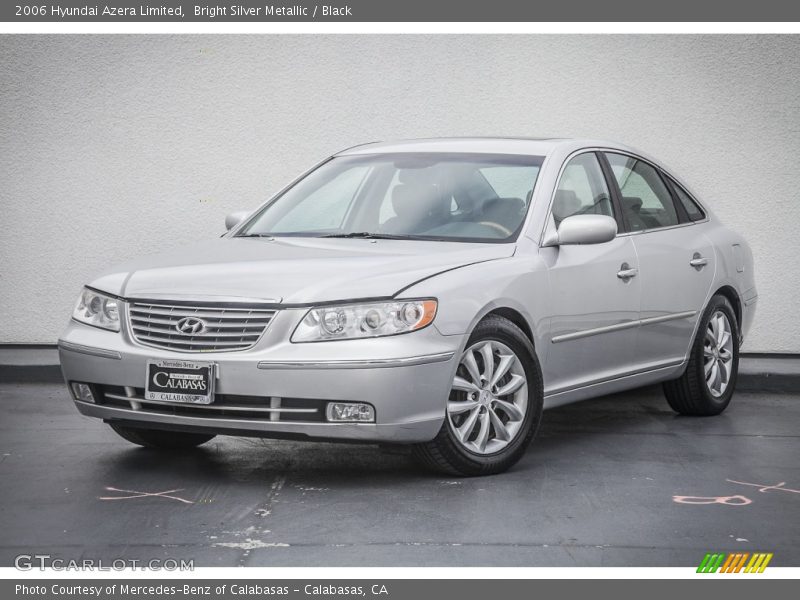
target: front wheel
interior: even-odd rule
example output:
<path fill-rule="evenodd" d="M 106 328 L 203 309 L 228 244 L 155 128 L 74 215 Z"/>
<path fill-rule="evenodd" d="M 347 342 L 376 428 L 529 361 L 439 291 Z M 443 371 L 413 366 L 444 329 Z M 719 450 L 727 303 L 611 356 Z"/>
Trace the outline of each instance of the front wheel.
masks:
<path fill-rule="evenodd" d="M 543 388 L 541 371 L 532 344 L 518 327 L 506 319 L 494 316 L 483 320 L 475 329 L 460 360 L 447 402 L 445 420 L 439 433 L 432 441 L 414 446 L 415 454 L 425 464 L 435 470 L 455 475 L 472 476 L 495 474 L 507 470 L 521 458 L 536 432 L 541 421 L 543 405 Z"/>
<path fill-rule="evenodd" d="M 724 296 L 715 295 L 711 299 L 701 319 L 690 354 L 686 370 L 680 378 L 664 383 L 663 388 L 668 402 L 672 409 L 680 414 L 696 416 L 708 416 L 720 414 L 728 405 L 734 392 L 738 372 L 739 352 L 739 330 L 735 312 L 729 301 Z"/>
<path fill-rule="evenodd" d="M 182 450 L 192 448 L 207 442 L 214 438 L 215 434 L 204 434 L 129 427 L 115 423 L 109 423 L 110 427 L 120 436 L 130 442 L 148 448 L 162 450 Z"/>

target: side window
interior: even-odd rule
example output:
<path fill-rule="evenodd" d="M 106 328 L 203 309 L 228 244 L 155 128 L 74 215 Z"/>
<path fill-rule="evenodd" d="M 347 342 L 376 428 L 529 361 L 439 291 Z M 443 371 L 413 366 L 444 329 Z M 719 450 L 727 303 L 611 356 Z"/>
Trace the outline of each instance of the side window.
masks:
<path fill-rule="evenodd" d="M 670 178 L 670 181 L 678 199 L 680 201 L 688 216 L 690 221 L 698 221 L 705 218 L 705 214 L 698 204 L 694 200 L 674 179 Z"/>
<path fill-rule="evenodd" d="M 357 193 L 360 189 L 368 170 L 367 166 L 362 166 L 346 170 L 330 181 L 313 192 L 293 207 L 277 221 L 273 227 L 273 231 L 277 233 L 284 233 L 308 231 L 333 230 L 341 228 L 348 210 Z"/>
<path fill-rule="evenodd" d="M 621 192 L 622 209 L 632 230 L 638 231 L 676 225 L 680 222 L 669 191 L 656 169 L 644 162 L 635 158 L 619 154 L 607 153 L 607 157 Z"/>
<path fill-rule="evenodd" d="M 583 153 L 570 160 L 563 171 L 553 200 L 552 213 L 557 227 L 568 216 L 583 214 L 596 214 L 614 216 L 610 195 L 603 173 L 596 155 L 592 153 Z"/>

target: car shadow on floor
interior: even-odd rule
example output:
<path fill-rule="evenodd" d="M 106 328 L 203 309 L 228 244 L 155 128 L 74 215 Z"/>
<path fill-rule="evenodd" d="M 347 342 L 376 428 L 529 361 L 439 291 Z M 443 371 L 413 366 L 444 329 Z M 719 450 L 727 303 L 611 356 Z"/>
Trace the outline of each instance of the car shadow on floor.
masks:
<path fill-rule="evenodd" d="M 95 458 L 103 470 L 114 470 L 116 475 L 180 476 L 181 480 L 210 481 L 217 483 L 261 484 L 280 473 L 303 479 L 335 476 L 338 486 L 362 485 L 365 479 L 383 485 L 402 485 L 409 482 L 441 479 L 444 475 L 428 472 L 414 460 L 408 447 L 379 447 L 375 445 L 319 442 L 305 442 L 221 436 L 196 449 L 178 452 L 163 452 L 128 446 L 120 439 L 113 450 Z M 618 440 L 620 435 L 634 432 L 668 434 L 680 417 L 670 410 L 659 388 L 650 387 L 556 408 L 546 411 L 537 437 L 522 460 L 509 473 L 533 475 L 541 467 L 536 455 L 548 456 L 561 449 L 581 444 L 581 436 L 608 436 L 609 440 Z"/>

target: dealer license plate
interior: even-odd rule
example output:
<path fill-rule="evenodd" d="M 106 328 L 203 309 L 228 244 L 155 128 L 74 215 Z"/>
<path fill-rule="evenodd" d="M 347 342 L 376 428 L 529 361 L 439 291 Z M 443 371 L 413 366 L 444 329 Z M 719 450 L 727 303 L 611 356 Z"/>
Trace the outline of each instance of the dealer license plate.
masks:
<path fill-rule="evenodd" d="M 145 399 L 157 401 L 189 403 L 198 404 L 211 404 L 214 398 L 215 368 L 214 363 L 177 360 L 149 360 L 147 364 L 147 376 L 145 390 Z"/>

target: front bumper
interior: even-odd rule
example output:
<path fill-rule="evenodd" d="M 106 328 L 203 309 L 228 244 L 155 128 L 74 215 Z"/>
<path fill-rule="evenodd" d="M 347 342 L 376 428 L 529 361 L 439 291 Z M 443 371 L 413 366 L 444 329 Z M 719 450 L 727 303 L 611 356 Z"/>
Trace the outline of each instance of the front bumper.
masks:
<path fill-rule="evenodd" d="M 61 366 L 65 381 L 93 384 L 97 403 L 74 401 L 81 414 L 135 426 L 236 435 L 395 443 L 410 443 L 431 440 L 438 432 L 445 416 L 445 406 L 462 343 L 462 336 L 443 336 L 433 326 L 410 334 L 382 338 L 298 344 L 288 343 L 290 332 L 304 311 L 280 310 L 254 348 L 239 352 L 182 353 L 142 346 L 133 339 L 125 326 L 118 334 L 71 321 L 58 343 Z M 146 362 L 151 359 L 175 359 L 209 361 L 218 365 L 215 393 L 219 401 L 205 408 L 177 403 L 146 403 L 141 397 L 145 382 Z M 375 408 L 376 423 L 333 423 L 325 421 L 324 408 L 328 401 L 367 402 Z M 285 409 L 289 406 L 303 406 L 305 410 Z M 308 407 L 319 407 L 313 415 Z"/>

